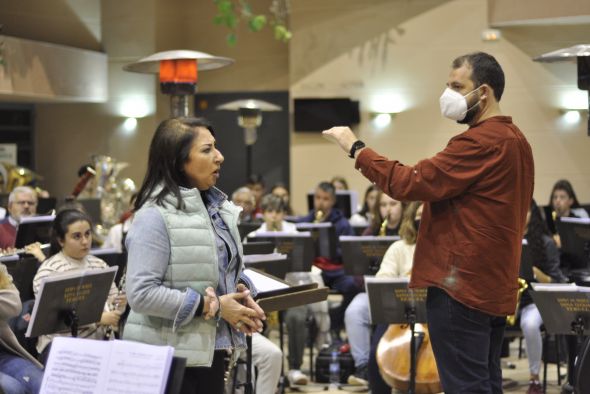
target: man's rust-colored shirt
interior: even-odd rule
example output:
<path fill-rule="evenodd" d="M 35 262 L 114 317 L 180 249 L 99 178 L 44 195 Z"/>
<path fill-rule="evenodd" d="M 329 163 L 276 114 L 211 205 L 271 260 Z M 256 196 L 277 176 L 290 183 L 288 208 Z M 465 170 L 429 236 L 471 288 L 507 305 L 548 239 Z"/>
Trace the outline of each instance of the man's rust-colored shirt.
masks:
<path fill-rule="evenodd" d="M 507 315 L 515 312 L 521 247 L 527 212 L 531 202 L 534 183 L 534 166 L 531 148 L 521 131 L 512 123 L 511 117 L 497 116 L 483 121 L 451 139 L 445 149 L 430 159 L 422 160 L 412 167 L 388 159 L 367 148 L 360 152 L 356 161 L 356 168 L 393 198 L 404 201 L 425 201 L 415 254 L 410 287 L 435 287 L 443 288 L 451 297 L 468 306 L 493 315 Z"/>

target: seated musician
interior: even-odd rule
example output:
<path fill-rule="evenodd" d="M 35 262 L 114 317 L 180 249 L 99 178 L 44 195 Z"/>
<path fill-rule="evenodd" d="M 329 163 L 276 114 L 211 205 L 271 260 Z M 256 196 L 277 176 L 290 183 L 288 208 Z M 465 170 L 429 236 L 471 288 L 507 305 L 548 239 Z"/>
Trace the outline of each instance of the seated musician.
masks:
<path fill-rule="evenodd" d="M 253 217 L 259 217 L 262 213 L 260 204 L 262 198 L 265 193 L 266 189 L 265 183 L 262 175 L 258 174 L 251 174 L 248 179 L 245 186 L 250 189 L 253 195 L 254 199 L 254 208 Z"/>
<path fill-rule="evenodd" d="M 8 273 L 5 266 L 0 263 L 0 392 L 15 394 L 35 394 L 39 392 L 43 376 L 42 365 L 38 362 L 28 353 L 23 348 L 8 325 L 7 321 L 19 315 L 22 307 L 19 292 L 12 282 L 12 278 Z"/>
<path fill-rule="evenodd" d="M 533 263 L 533 269 L 537 282 L 567 282 L 567 279 L 560 270 L 559 252 L 543 219 L 539 208 L 533 199 L 528 213 L 524 236 L 532 253 Z M 543 323 L 538 309 L 526 289 L 522 294 L 519 305 L 520 317 L 520 324 L 526 343 L 526 352 L 529 364 L 530 378 L 528 394 L 539 394 L 544 392 L 539 377 L 542 354 L 542 339 L 540 327 Z"/>
<path fill-rule="evenodd" d="M 9 194 L 8 205 L 7 209 L 9 214 L 7 217 L 0 221 L 0 251 L 4 254 L 8 254 L 13 253 L 15 244 L 18 226 L 22 218 L 36 215 L 36 211 L 38 200 L 35 190 L 27 186 L 18 186 Z M 25 247 L 25 252 L 34 256 L 41 262 L 46 258 L 39 243 L 33 243 Z"/>
<path fill-rule="evenodd" d="M 403 205 L 401 202 L 394 199 L 381 191 L 379 191 L 377 195 L 377 202 L 374 206 L 372 212 L 372 218 L 370 223 L 366 230 L 363 233 L 363 235 L 371 235 L 375 236 L 379 235 L 384 236 L 398 235 L 402 216 Z"/>
<path fill-rule="evenodd" d="M 355 373 L 348 378 L 349 384 L 362 385 L 370 384 L 371 393 L 391 393 L 391 388 L 383 380 L 380 375 L 375 358 L 376 347 L 388 326 L 384 324 L 376 326 L 371 336 L 372 327 L 370 321 L 368 297 L 366 293 L 360 293 L 354 299 L 346 310 L 345 317 L 346 328 L 353 358 L 355 363 Z M 392 244 L 387 250 L 376 276 L 381 277 L 402 277 L 409 276 L 411 271 L 419 224 L 422 212 L 422 202 L 412 202 L 404 209 L 400 229 L 400 240 Z"/>
<path fill-rule="evenodd" d="M 281 182 L 276 182 L 272 187 L 270 193 L 279 197 L 283 199 L 286 205 L 286 215 L 291 216 L 294 214 L 293 210 L 290 203 L 290 194 L 288 189 L 286 185 Z"/>
<path fill-rule="evenodd" d="M 372 212 L 377 200 L 379 189 L 376 185 L 371 184 L 367 188 L 365 192 L 364 197 L 362 208 L 352 216 L 349 221 L 352 226 L 364 226 L 368 227 L 372 220 L 373 215 Z"/>
<path fill-rule="evenodd" d="M 571 184 L 568 180 L 563 179 L 557 181 L 554 185 L 551 192 L 549 204 L 552 209 L 552 217 L 547 219 L 547 223 L 551 225 L 552 231 L 555 231 L 554 235 L 554 239 L 558 247 L 561 248 L 561 240 L 555 229 L 554 221 L 558 218 L 562 217 L 583 218 L 587 218 L 589 217 L 588 213 L 580 204 L 578 200 Z"/>
<path fill-rule="evenodd" d="M 50 257 L 42 263 L 33 281 L 33 290 L 37 298 L 42 279 L 67 272 L 94 269 L 103 269 L 109 266 L 102 260 L 89 254 L 92 242 L 91 219 L 84 213 L 75 209 L 65 209 L 58 213 L 53 224 Z M 117 288 L 113 283 L 100 321 L 80 328 L 78 334 L 82 338 L 104 339 L 106 332 L 110 329 L 117 330 L 120 317 L 126 306 L 126 296 L 118 294 Z M 50 342 L 56 336 L 70 336 L 70 330 L 50 335 L 44 335 L 38 338 L 37 350 L 40 354 L 40 361 L 45 362 L 48 355 Z"/>
<path fill-rule="evenodd" d="M 343 295 L 343 299 L 340 305 L 334 313 L 331 313 L 331 325 L 332 341 L 340 341 L 339 331 L 344 328 L 344 312 L 351 301 L 361 290 L 360 284 L 356 283 L 353 277 L 349 275 L 345 275 L 342 265 L 340 248 L 338 244 L 335 258 L 331 260 L 329 257 L 323 256 L 316 257 L 313 264 L 322 270 L 322 279 L 327 286 L 337 291 Z M 354 232 L 348 221 L 340 209 L 334 208 L 336 201 L 336 192 L 334 186 L 328 182 L 320 182 L 316 188 L 314 194 L 314 208 L 305 216 L 297 220 L 302 223 L 321 222 L 328 222 L 332 223 L 337 237 L 344 235 L 354 235 Z"/>
<path fill-rule="evenodd" d="M 257 221 L 254 210 L 255 210 L 256 203 L 254 195 L 252 191 L 247 187 L 240 187 L 232 193 L 231 200 L 234 204 L 242 208 L 239 218 L 239 223 L 251 223 Z"/>

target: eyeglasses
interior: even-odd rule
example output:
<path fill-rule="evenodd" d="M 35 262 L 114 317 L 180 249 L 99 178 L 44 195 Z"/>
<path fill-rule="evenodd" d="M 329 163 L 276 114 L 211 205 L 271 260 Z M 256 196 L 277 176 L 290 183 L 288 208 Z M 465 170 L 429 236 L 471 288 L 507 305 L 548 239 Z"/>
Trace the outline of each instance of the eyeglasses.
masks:
<path fill-rule="evenodd" d="M 37 204 L 37 202 L 31 201 L 15 201 L 15 204 L 22 206 L 27 205 L 32 206 L 36 206 Z"/>

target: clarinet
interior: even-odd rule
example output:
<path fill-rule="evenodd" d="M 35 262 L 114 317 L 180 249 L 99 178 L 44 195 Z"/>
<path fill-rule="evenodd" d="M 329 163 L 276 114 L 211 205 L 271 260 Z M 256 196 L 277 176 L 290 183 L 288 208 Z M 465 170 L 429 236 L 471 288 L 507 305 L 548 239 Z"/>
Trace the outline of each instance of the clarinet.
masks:
<path fill-rule="evenodd" d="M 126 272 L 126 265 L 120 280 L 117 289 L 117 297 L 125 292 Z M 104 338 L 107 340 L 111 340 L 115 339 L 115 327 L 109 325 L 106 330 Z M 110 305 L 110 311 L 118 310 L 119 306 L 119 302 L 115 301 L 114 303 Z M 117 331 L 120 331 L 121 325 L 121 319 L 117 328 Z"/>

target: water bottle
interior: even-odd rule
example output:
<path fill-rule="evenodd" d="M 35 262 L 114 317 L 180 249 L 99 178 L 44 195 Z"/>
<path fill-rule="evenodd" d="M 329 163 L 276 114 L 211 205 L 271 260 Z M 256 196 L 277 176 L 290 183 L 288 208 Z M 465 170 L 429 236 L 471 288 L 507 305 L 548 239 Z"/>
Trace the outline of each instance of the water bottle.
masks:
<path fill-rule="evenodd" d="M 329 366 L 329 390 L 338 390 L 340 382 L 340 365 L 338 357 L 338 351 L 334 350 L 331 354 L 331 360 Z"/>

